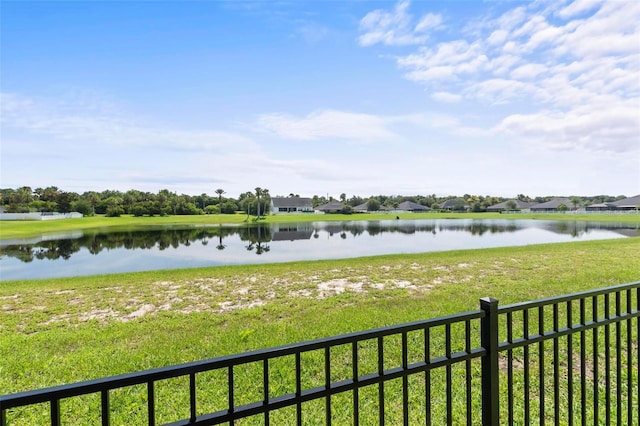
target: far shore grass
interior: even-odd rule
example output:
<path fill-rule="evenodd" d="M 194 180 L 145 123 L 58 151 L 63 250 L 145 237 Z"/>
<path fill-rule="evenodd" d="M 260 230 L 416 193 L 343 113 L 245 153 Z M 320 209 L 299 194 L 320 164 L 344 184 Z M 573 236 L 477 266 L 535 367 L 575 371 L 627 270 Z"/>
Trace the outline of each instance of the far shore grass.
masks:
<path fill-rule="evenodd" d="M 39 221 L 0 221 L 0 240 L 31 237 L 45 234 L 67 232 L 77 230 L 120 230 L 151 226 L 190 226 L 195 225 L 204 226 L 221 224 L 236 225 L 255 222 L 256 217 L 243 214 L 227 215 L 226 214 L 211 215 L 136 217 L 128 215 L 117 217 L 111 217 L 99 216 L 70 219 Z M 550 220 L 614 222 L 619 223 L 640 223 L 640 214 L 635 213 L 623 214 L 603 214 L 545 213 L 504 214 L 496 213 L 445 213 L 430 212 L 426 213 L 412 213 L 354 214 L 350 215 L 338 214 L 303 214 L 269 215 L 260 219 L 260 223 L 281 223 L 323 221 L 363 221 L 405 219 L 525 219 Z"/>

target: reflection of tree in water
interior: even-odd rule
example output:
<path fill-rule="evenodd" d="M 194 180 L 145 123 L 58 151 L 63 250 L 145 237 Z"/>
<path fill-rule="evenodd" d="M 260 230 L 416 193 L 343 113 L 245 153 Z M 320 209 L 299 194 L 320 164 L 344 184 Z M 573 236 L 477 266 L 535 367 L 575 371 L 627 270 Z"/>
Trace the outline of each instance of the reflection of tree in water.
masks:
<path fill-rule="evenodd" d="M 270 227 L 266 225 L 260 224 L 259 225 L 247 227 L 239 228 L 238 232 L 240 240 L 249 243 L 245 246 L 248 251 L 253 251 L 255 248 L 255 254 L 260 255 L 270 251 L 270 247 L 267 243 L 272 241 L 272 232 Z"/>
<path fill-rule="evenodd" d="M 0 258 L 5 256 L 12 257 L 16 258 L 23 262 L 28 263 L 33 261 L 34 257 L 34 251 L 33 247 L 29 246 L 9 246 L 0 250 Z"/>
<path fill-rule="evenodd" d="M 383 230 L 381 225 L 380 222 L 374 221 L 373 222 L 369 222 L 367 225 L 367 231 L 369 235 L 374 236 L 379 234 L 384 231 Z"/>
<path fill-rule="evenodd" d="M 219 235 L 219 244 L 215 247 L 219 250 L 223 250 L 226 246 L 223 243 L 222 235 Z"/>
<path fill-rule="evenodd" d="M 351 235 L 355 237 L 361 235 L 365 232 L 365 228 L 363 225 L 359 224 L 354 224 L 345 228 L 351 233 Z"/>
<path fill-rule="evenodd" d="M 16 258 L 24 262 L 31 262 L 35 259 L 40 260 L 46 260 L 69 259 L 73 253 L 78 252 L 82 246 L 77 240 L 62 240 L 58 241 L 49 241 L 43 242 L 37 245 L 16 245 L 8 246 L 2 249 L 0 256 L 7 256 Z"/>
<path fill-rule="evenodd" d="M 105 250 L 124 248 L 129 250 L 136 249 L 151 249 L 155 248 L 162 250 L 187 246 L 200 240 L 204 246 L 211 237 L 219 239 L 218 249 L 224 249 L 223 238 L 238 233 L 238 228 L 221 228 L 162 229 L 139 231 L 111 232 L 101 232 L 88 234 L 76 239 L 62 239 L 45 241 L 34 244 L 12 245 L 6 247 L 1 250 L 0 255 L 16 258 L 24 262 L 30 262 L 36 259 L 69 259 L 72 254 L 79 252 L 83 247 L 91 254 L 96 255 Z"/>
<path fill-rule="evenodd" d="M 104 250 L 119 249 L 152 249 L 165 250 L 195 243 L 199 241 L 206 246 L 211 239 L 217 240 L 216 250 L 225 250 L 224 238 L 237 234 L 248 250 L 260 255 L 271 250 L 269 243 L 273 240 L 274 230 L 267 224 L 252 224 L 239 227 L 229 227 L 221 225 L 214 227 L 174 228 L 159 228 L 135 231 L 111 232 L 98 232 L 86 234 L 79 238 L 44 241 L 33 244 L 16 244 L 0 248 L 0 257 L 12 257 L 26 263 L 41 259 L 46 260 L 67 259 L 85 247 L 90 254 L 97 255 Z M 372 221 L 368 222 L 351 222 L 315 223 L 311 226 L 307 223 L 301 227 L 310 233 L 313 228 L 313 239 L 319 238 L 321 230 L 331 237 L 336 236 L 346 240 L 350 235 L 354 237 L 367 233 L 372 236 L 387 233 L 413 234 L 422 232 L 436 234 L 436 232 L 453 231 L 466 232 L 479 236 L 490 233 L 514 232 L 527 226 L 511 221 L 496 223 L 487 221 L 457 222 L 444 223 L 435 221 L 427 223 L 408 221 Z M 554 233 L 567 234 L 577 237 L 593 229 L 611 229 L 627 235 L 637 236 L 640 225 L 633 224 L 590 223 L 565 221 L 553 222 L 537 223 L 536 228 L 541 228 Z M 292 224 L 287 228 L 296 231 L 298 225 Z"/>

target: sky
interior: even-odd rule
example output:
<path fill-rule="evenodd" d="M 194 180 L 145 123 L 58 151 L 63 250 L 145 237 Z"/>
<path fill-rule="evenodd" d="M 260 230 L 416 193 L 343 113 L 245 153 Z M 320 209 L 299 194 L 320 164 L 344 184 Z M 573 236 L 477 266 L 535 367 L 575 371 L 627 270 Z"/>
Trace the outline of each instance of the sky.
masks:
<path fill-rule="evenodd" d="M 155 193 L 163 188 L 183 195 L 213 194 L 218 187 L 233 197 L 261 186 L 273 196 L 295 194 L 302 196 L 436 195 L 547 196 L 640 195 L 640 2 L 623 0 L 459 1 L 99 1 L 53 1 L 3 0 L 0 4 L 0 188 L 56 186 L 74 192 L 133 189 Z"/>

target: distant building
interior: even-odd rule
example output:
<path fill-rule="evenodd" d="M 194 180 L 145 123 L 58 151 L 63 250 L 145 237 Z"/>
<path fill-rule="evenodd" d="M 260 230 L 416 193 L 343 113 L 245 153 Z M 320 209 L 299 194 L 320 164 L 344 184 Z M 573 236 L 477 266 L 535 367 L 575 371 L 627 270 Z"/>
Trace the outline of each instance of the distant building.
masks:
<path fill-rule="evenodd" d="M 366 202 L 359 205 L 352 207 L 352 212 L 357 213 L 365 213 L 369 212 L 368 207 Z"/>
<path fill-rule="evenodd" d="M 506 210 L 525 210 L 530 208 L 536 203 L 526 202 L 516 199 L 510 200 L 503 202 L 487 207 L 486 212 L 498 212 Z M 509 205 L 515 201 L 515 208 L 513 208 Z"/>
<path fill-rule="evenodd" d="M 559 198 L 555 198 L 547 202 L 535 204 L 532 206 L 530 208 L 532 212 L 553 212 L 558 211 L 558 208 L 562 205 L 566 206 L 570 210 L 573 204 L 571 200 L 566 197 L 561 197 Z"/>
<path fill-rule="evenodd" d="M 333 201 L 326 204 L 316 207 L 315 210 L 318 211 L 325 213 L 337 213 L 342 212 L 344 206 L 342 203 Z"/>
<path fill-rule="evenodd" d="M 399 204 L 396 210 L 414 212 L 424 212 L 432 210 L 428 207 L 411 201 L 404 201 Z"/>
<path fill-rule="evenodd" d="M 368 201 L 359 205 L 352 207 L 352 212 L 355 213 L 365 213 L 369 212 L 368 205 Z M 377 210 L 378 211 L 387 211 L 390 209 L 389 208 L 381 204 L 380 204 Z"/>
<path fill-rule="evenodd" d="M 615 210 L 616 208 L 615 204 L 612 203 L 614 202 L 606 202 L 602 203 L 599 203 L 586 206 L 586 211 L 608 211 Z"/>
<path fill-rule="evenodd" d="M 466 203 L 466 202 L 460 199 L 449 199 L 439 205 L 440 210 L 446 210 L 451 211 L 456 210 L 456 211 L 469 209 L 467 208 L 469 207 Z"/>
<path fill-rule="evenodd" d="M 640 195 L 636 195 L 638 196 L 631 197 L 616 201 L 612 203 L 614 205 L 616 210 L 634 210 L 640 208 Z"/>
<path fill-rule="evenodd" d="M 297 213 L 313 213 L 314 209 L 310 198 L 293 197 L 272 197 L 270 204 L 271 209 L 270 210 L 272 214 Z"/>
<path fill-rule="evenodd" d="M 607 202 L 589 205 L 586 208 L 587 211 L 608 211 L 621 210 L 626 211 L 635 210 L 639 208 L 640 204 L 640 195 L 630 197 L 612 202 Z"/>

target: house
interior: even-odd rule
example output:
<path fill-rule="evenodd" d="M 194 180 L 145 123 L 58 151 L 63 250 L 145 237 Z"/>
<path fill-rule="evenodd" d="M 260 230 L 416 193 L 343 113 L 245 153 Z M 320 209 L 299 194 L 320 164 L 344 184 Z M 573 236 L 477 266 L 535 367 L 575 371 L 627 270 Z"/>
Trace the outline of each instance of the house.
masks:
<path fill-rule="evenodd" d="M 526 202 L 516 199 L 510 200 L 503 202 L 487 207 L 486 212 L 500 212 L 506 210 L 523 210 L 528 209 L 536 203 Z M 515 201 L 515 209 L 510 205 Z"/>
<path fill-rule="evenodd" d="M 352 212 L 357 213 L 365 213 L 369 212 L 368 205 L 368 201 L 366 202 L 356 206 L 352 207 Z M 385 211 L 389 210 L 388 207 L 384 206 L 385 205 L 380 205 L 377 210 L 378 211 Z"/>
<path fill-rule="evenodd" d="M 457 211 L 465 210 L 469 207 L 466 203 L 466 202 L 461 199 L 450 199 L 440 204 L 439 208 L 442 210 Z"/>
<path fill-rule="evenodd" d="M 586 208 L 587 211 L 606 211 L 621 210 L 626 211 L 635 210 L 639 208 L 640 204 L 640 195 L 636 195 L 638 196 L 630 197 L 612 202 L 607 202 L 589 205 Z"/>
<path fill-rule="evenodd" d="M 272 197 L 270 204 L 271 209 L 270 210 L 272 214 L 295 213 L 313 213 L 314 209 L 310 198 L 293 197 Z"/>
<path fill-rule="evenodd" d="M 593 204 L 585 207 L 586 211 L 606 211 L 615 210 L 616 206 L 611 202 L 602 202 L 604 203 Z"/>
<path fill-rule="evenodd" d="M 423 212 L 432 210 L 428 207 L 411 201 L 404 201 L 399 204 L 396 210 L 414 212 Z"/>
<path fill-rule="evenodd" d="M 334 201 L 329 202 L 329 203 L 316 207 L 315 210 L 318 211 L 325 213 L 339 213 L 343 211 L 344 206 L 342 203 Z"/>
<path fill-rule="evenodd" d="M 556 212 L 561 205 L 563 205 L 568 209 L 572 208 L 573 203 L 569 198 L 565 197 L 561 197 L 559 198 L 555 198 L 547 202 L 535 204 L 532 206 L 530 208 L 532 212 Z"/>
<path fill-rule="evenodd" d="M 636 195 L 638 196 L 631 197 L 616 201 L 612 203 L 615 207 L 616 210 L 635 210 L 639 208 L 640 204 L 640 195 Z"/>
<path fill-rule="evenodd" d="M 359 205 L 352 207 L 352 212 L 357 213 L 365 213 L 369 212 L 368 207 L 366 202 Z"/>

